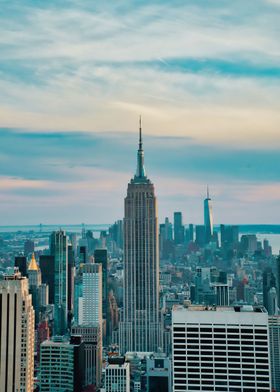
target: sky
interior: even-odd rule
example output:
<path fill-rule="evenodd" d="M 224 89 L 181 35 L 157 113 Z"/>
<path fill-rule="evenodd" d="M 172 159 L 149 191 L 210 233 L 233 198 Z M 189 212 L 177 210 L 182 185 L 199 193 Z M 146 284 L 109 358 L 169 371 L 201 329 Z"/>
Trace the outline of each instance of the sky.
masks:
<path fill-rule="evenodd" d="M 280 223 L 280 44 L 280 0 L 225 0 L 143 1 L 39 0 L 0 1 L 0 225 L 37 224 L 110 223 L 123 217 L 123 203 L 128 182 L 135 172 L 139 115 L 142 114 L 146 170 L 156 189 L 160 220 L 182 210 L 185 223 L 203 223 L 203 201 L 208 183 L 213 203 L 215 223 Z"/>

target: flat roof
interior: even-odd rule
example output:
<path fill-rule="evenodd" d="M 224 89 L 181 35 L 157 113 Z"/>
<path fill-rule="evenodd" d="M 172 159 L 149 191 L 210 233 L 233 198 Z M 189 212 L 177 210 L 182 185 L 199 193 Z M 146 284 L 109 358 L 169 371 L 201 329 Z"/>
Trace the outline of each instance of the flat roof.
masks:
<path fill-rule="evenodd" d="M 235 312 L 239 313 L 243 312 L 262 313 L 267 313 L 266 309 L 262 306 L 258 305 L 243 305 L 223 306 L 219 306 L 191 305 L 187 306 L 179 305 L 174 305 L 173 307 L 173 311 L 178 312 L 194 311 L 225 312 Z"/>

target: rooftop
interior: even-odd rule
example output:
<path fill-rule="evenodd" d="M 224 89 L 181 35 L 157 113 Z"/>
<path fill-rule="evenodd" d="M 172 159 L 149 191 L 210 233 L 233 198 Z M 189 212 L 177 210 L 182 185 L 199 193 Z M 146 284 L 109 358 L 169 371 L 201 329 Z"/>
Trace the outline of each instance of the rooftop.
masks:
<path fill-rule="evenodd" d="M 231 313 L 235 312 L 239 313 L 243 312 L 256 313 L 267 313 L 266 309 L 262 306 L 256 305 L 247 305 L 225 306 L 215 306 L 193 305 L 185 306 L 179 305 L 174 305 L 173 307 L 173 311 L 179 312 L 188 311 L 199 311 L 220 312 L 231 312 Z"/>

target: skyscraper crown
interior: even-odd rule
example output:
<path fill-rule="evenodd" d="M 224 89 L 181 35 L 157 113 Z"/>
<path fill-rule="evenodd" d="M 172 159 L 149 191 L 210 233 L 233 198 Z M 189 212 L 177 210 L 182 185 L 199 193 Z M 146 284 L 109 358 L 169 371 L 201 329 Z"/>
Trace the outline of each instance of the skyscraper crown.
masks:
<path fill-rule="evenodd" d="M 133 180 L 132 179 L 132 183 L 137 183 L 150 182 L 147 178 L 144 163 L 144 154 L 142 138 L 142 128 L 141 117 L 140 115 L 139 122 L 139 145 L 137 155 L 137 168 L 136 173 Z"/>

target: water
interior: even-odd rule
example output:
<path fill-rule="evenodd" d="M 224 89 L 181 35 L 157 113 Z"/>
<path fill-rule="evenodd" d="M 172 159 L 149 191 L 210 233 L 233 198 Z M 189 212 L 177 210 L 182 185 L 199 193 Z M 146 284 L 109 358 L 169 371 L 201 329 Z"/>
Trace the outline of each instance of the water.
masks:
<path fill-rule="evenodd" d="M 50 233 L 57 230 L 62 229 L 69 233 L 73 232 L 80 233 L 84 226 L 85 230 L 90 230 L 94 232 L 99 232 L 104 230 L 108 230 L 109 224 L 78 224 L 74 225 L 36 225 L 14 226 L 0 226 L 0 233 L 6 233 L 19 232 L 30 233 L 32 232 L 37 233 L 42 232 L 46 233 Z"/>
<path fill-rule="evenodd" d="M 256 233 L 257 237 L 258 240 L 263 242 L 264 239 L 267 239 L 272 247 L 272 251 L 274 255 L 278 255 L 280 251 L 280 234 L 270 234 Z"/>
<path fill-rule="evenodd" d="M 99 237 L 99 233 L 104 230 L 108 230 L 110 224 L 74 224 L 72 225 L 36 225 L 14 226 L 0 226 L 0 233 L 10 233 L 14 232 L 31 233 L 50 233 L 57 230 L 62 229 L 69 233 L 75 232 L 80 234 L 84 226 L 85 230 L 90 230 L 98 234 L 94 237 Z M 280 251 L 280 234 L 279 225 L 255 225 L 245 226 L 240 225 L 240 234 L 256 234 L 259 241 L 264 241 L 262 240 L 267 239 L 272 247 L 273 254 L 278 255 Z"/>

